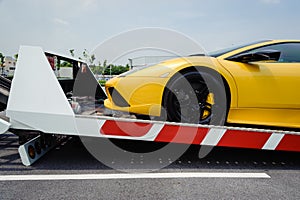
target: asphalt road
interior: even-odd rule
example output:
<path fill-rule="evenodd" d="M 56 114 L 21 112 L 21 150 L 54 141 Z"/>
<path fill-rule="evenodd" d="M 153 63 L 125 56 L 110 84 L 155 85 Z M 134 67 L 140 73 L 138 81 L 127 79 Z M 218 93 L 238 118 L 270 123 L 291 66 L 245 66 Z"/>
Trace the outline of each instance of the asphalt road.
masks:
<path fill-rule="evenodd" d="M 298 153 L 221 148 L 214 148 L 210 154 L 204 158 L 198 158 L 199 147 L 193 146 L 188 151 L 175 161 L 166 158 L 157 160 L 158 163 L 168 163 L 169 165 L 153 173 L 175 173 L 179 172 L 234 173 L 266 173 L 270 178 L 158 178 L 105 179 L 89 180 L 30 180 L 0 181 L 0 199 L 300 199 L 300 153 Z M 85 148 L 79 140 L 72 139 L 48 153 L 31 167 L 22 166 L 17 150 L 18 146 L 17 139 L 13 134 L 0 135 L 0 177 L 6 175 L 40 175 L 83 174 L 118 174 L 123 173 L 105 165 L 95 159 Z M 134 163 L 142 168 L 147 168 L 142 157 L 136 157 L 131 159 L 129 163 Z M 130 143 L 142 149 L 152 148 L 153 144 Z M 114 165 L 113 161 L 110 166 Z"/>

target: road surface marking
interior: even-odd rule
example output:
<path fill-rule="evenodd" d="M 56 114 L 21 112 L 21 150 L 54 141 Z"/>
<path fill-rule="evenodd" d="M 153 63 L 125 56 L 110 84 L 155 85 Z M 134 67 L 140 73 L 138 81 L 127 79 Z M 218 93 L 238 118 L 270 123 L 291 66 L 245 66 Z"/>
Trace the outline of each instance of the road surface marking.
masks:
<path fill-rule="evenodd" d="M 52 175 L 48 174 L 40 175 L 0 175 L 0 181 L 24 181 L 29 180 L 27 181 L 38 180 L 96 180 L 119 179 L 152 179 L 175 178 L 272 178 L 268 174 L 264 173 L 200 173 L 187 172 L 185 173 L 132 173 L 124 174 L 126 173 L 112 174 L 62 174 Z"/>

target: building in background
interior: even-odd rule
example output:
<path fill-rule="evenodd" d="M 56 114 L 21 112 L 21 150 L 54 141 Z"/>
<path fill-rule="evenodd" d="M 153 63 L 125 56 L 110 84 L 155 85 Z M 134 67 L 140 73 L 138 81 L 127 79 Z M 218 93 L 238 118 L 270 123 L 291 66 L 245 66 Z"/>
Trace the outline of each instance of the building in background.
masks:
<path fill-rule="evenodd" d="M 6 56 L 4 59 L 4 61 L 3 66 L 1 70 L 1 74 L 4 76 L 13 76 L 16 66 L 16 61 L 13 57 L 9 56 Z"/>

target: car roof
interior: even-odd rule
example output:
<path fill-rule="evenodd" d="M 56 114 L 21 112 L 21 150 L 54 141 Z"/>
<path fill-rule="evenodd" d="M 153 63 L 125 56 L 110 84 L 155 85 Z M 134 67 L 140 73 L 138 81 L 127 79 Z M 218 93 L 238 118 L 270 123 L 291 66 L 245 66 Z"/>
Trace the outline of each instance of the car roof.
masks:
<path fill-rule="evenodd" d="M 296 42 L 300 42 L 300 40 L 265 40 L 261 42 L 260 42 L 250 45 L 245 46 L 234 50 L 221 55 L 216 58 L 224 59 L 229 57 L 243 52 L 248 50 L 264 46 L 269 45 L 283 43 Z"/>

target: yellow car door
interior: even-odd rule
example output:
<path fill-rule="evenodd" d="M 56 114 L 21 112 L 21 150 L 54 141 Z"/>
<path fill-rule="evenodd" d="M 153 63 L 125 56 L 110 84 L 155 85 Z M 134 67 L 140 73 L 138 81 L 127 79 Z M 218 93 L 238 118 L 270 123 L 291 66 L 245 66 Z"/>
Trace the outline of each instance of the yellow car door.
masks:
<path fill-rule="evenodd" d="M 235 80 L 238 93 L 237 98 L 238 96 L 237 103 L 239 108 L 259 108 L 286 109 L 295 108 L 300 109 L 300 63 L 263 62 L 254 62 L 250 64 L 238 63 L 232 63 L 232 61 L 224 61 L 223 63 L 228 67 Z"/>
<path fill-rule="evenodd" d="M 238 107 L 251 108 L 277 108 L 281 109 L 300 108 L 300 90 L 298 89 L 300 85 L 300 42 L 287 42 L 277 44 L 264 46 L 248 51 L 248 53 L 254 53 L 268 50 L 281 52 L 278 61 L 262 61 L 246 63 L 224 60 L 220 62 L 228 69 L 235 79 L 238 93 Z"/>
<path fill-rule="evenodd" d="M 237 123 L 252 123 L 268 125 L 300 127 L 300 89 L 300 42 L 288 42 L 286 43 L 280 43 L 261 47 L 247 51 L 249 54 L 257 52 L 268 51 L 273 51 L 280 52 L 280 56 L 278 60 L 266 60 L 251 62 L 239 62 L 229 59 L 219 59 L 219 61 L 231 74 L 235 81 L 237 93 L 237 108 L 231 109 L 228 118 L 229 121 Z M 242 52 L 239 54 L 243 54 L 246 52 Z"/>

